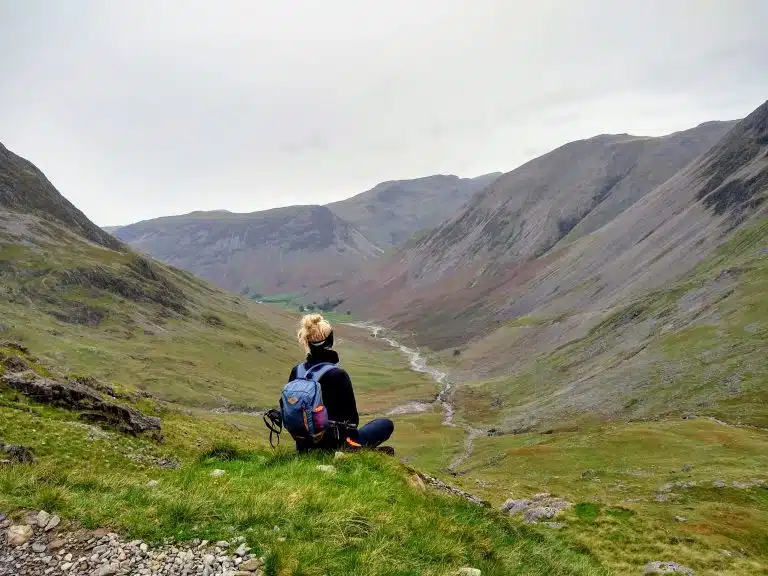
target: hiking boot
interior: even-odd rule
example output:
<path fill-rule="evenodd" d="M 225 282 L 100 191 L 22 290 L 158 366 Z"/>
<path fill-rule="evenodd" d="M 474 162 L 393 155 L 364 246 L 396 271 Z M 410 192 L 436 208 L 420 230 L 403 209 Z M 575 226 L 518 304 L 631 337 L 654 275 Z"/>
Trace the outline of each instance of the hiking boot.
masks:
<path fill-rule="evenodd" d="M 376 448 L 376 451 L 384 453 L 390 456 L 394 456 L 395 454 L 395 450 L 393 447 L 389 446 L 380 446 Z"/>

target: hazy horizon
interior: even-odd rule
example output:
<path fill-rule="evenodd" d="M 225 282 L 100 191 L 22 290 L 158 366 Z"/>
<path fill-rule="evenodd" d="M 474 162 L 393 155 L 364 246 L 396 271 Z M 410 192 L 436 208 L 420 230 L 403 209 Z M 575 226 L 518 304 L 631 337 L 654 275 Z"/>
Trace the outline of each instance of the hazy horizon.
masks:
<path fill-rule="evenodd" d="M 760 24 L 768 20 L 768 4 L 759 0 L 616 3 L 603 0 L 572 2 L 431 0 L 358 3 L 351 0 L 299 0 L 287 6 L 265 1 L 101 3 L 95 0 L 0 0 L 0 70 L 8 80 L 0 96 L 0 143 L 37 165 L 60 191 L 99 225 L 116 226 L 156 217 L 217 209 L 243 213 L 296 204 L 325 204 L 362 193 L 380 182 L 444 174 L 473 177 L 495 171 L 506 172 L 567 142 L 603 134 L 663 135 L 710 121 L 742 118 L 768 98 L 768 40 Z"/>

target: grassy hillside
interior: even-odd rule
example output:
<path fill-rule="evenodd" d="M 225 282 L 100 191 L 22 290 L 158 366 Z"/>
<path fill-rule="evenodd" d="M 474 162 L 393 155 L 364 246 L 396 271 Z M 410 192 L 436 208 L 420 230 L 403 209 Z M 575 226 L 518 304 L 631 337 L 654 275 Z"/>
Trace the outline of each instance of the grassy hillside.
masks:
<path fill-rule="evenodd" d="M 3 336 L 26 344 L 37 353 L 42 361 L 64 375 L 86 374 L 110 382 L 119 389 L 130 391 L 143 390 L 165 401 L 203 407 L 266 408 L 273 406 L 290 368 L 304 357 L 293 336 L 298 316 L 214 289 L 184 272 L 148 260 L 131 252 L 117 252 L 84 242 L 59 227 L 57 243 L 38 237 L 35 244 L 8 243 L 0 247 L 0 269 L 3 297 L 0 301 Z M 400 396 L 412 399 L 433 398 L 437 388 L 426 378 L 410 372 L 397 353 L 367 338 L 363 331 L 338 328 L 344 365 L 361 380 L 359 387 L 361 410 L 375 410 L 400 403 Z"/>
<path fill-rule="evenodd" d="M 521 318 L 503 329 L 505 345 L 524 350 L 533 357 L 510 377 L 474 381 L 457 389 L 457 402 L 467 419 L 499 427 L 506 431 L 566 427 L 582 418 L 595 420 L 623 418 L 643 419 L 663 415 L 697 414 L 714 416 L 732 422 L 768 428 L 768 411 L 765 404 L 768 391 L 768 366 L 763 359 L 768 348 L 768 258 L 765 254 L 768 220 L 763 219 L 736 234 L 690 274 L 663 290 L 651 292 L 593 317 Z M 552 352 L 536 353 L 535 345 L 563 325 L 580 321 L 588 323 L 583 337 L 555 348 Z M 473 344 L 460 357 L 445 356 L 456 367 L 475 358 L 493 356 L 499 334 Z"/>
<path fill-rule="evenodd" d="M 161 445 L 147 438 L 126 436 L 81 422 L 77 412 L 33 404 L 14 391 L 0 388 L 0 436 L 5 442 L 22 445 L 34 452 L 36 463 L 0 466 L 0 510 L 46 509 L 66 518 L 61 529 L 105 527 L 155 544 L 168 537 L 182 543 L 196 538 L 214 541 L 242 534 L 256 553 L 267 557 L 266 575 L 369 574 L 434 575 L 450 573 L 462 566 L 478 567 L 485 575 L 520 574 L 609 574 L 598 561 L 565 540 L 527 526 L 518 526 L 499 513 L 459 499 L 425 491 L 408 480 L 409 472 L 393 459 L 375 453 L 353 454 L 339 461 L 332 456 L 299 456 L 289 447 L 273 452 L 265 447 L 260 418 L 243 415 L 222 415 L 144 399 L 139 407 L 161 418 L 165 440 Z M 0 349 L 4 358 L 16 357 L 43 374 L 51 373 L 38 360 L 9 345 Z M 317 471 L 319 463 L 336 467 L 332 474 Z M 224 470 L 223 476 L 212 477 L 213 469 Z"/>

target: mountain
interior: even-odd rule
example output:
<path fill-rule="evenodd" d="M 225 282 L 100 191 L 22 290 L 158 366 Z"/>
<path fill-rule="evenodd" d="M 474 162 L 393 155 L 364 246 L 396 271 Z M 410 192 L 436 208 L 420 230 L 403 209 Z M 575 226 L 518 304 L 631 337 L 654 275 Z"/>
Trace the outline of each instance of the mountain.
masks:
<path fill-rule="evenodd" d="M 422 178 L 384 182 L 365 192 L 348 199 L 327 205 L 336 214 L 351 223 L 376 245 L 384 249 L 402 244 L 417 231 L 433 228 L 458 211 L 469 198 L 499 177 L 502 173 L 493 173 L 473 178 L 462 178 L 452 175 L 436 175 Z"/>
<path fill-rule="evenodd" d="M 361 262 L 379 255 L 382 251 L 370 242 L 353 226 L 324 206 L 294 206 L 247 214 L 236 214 L 225 211 L 200 212 L 145 221 L 119 228 L 114 234 L 134 248 L 170 264 L 190 271 L 226 289 L 238 292 L 246 291 L 252 294 L 304 293 L 312 287 L 333 285 L 357 269 Z"/>
<path fill-rule="evenodd" d="M 766 196 L 768 189 L 768 102 L 737 124 L 709 124 L 659 140 L 608 135 L 564 146 L 505 175 L 475 197 L 465 210 L 421 239 L 374 266 L 346 289 L 348 307 L 361 315 L 376 318 L 399 331 L 413 333 L 419 343 L 437 351 L 454 349 L 456 356 L 445 357 L 458 381 L 475 384 L 455 390 L 471 421 L 481 417 L 469 407 L 484 406 L 484 418 L 512 431 L 580 418 L 646 416 L 673 410 L 689 410 L 727 400 L 743 407 L 750 402 L 745 390 L 759 390 L 766 370 L 750 371 L 732 391 L 719 384 L 729 379 L 727 366 L 757 366 L 764 336 L 751 336 L 744 342 L 745 327 L 759 318 L 765 303 L 755 288 L 765 286 Z M 664 360 L 680 353 L 675 338 L 705 355 L 710 339 L 688 341 L 703 322 L 710 322 L 726 345 L 707 360 L 707 373 L 698 365 Z M 710 134 L 687 154 L 660 170 L 648 169 L 648 158 L 674 140 L 691 142 L 691 135 Z M 763 423 L 767 415 L 753 409 L 749 420 Z"/>
<path fill-rule="evenodd" d="M 88 220 L 86 216 L 62 196 L 58 192 L 43 174 L 33 164 L 11 152 L 0 143 L 0 207 L 5 212 L 24 213 L 59 222 L 75 233 L 92 242 L 111 249 L 124 250 L 120 242 Z"/>
<path fill-rule="evenodd" d="M 484 306 L 484 295 L 500 286 L 500 293 L 523 264 L 552 256 L 554 246 L 562 248 L 608 224 L 715 144 L 734 126 L 735 122 L 709 122 L 692 129 L 658 138 L 623 135 L 604 135 L 567 144 L 500 177 L 474 197 L 464 209 L 407 247 L 374 264 L 348 291 L 362 301 L 375 303 L 367 311 L 383 318 L 422 301 L 421 290 L 435 295 L 435 308 L 446 308 L 438 297 L 472 301 L 475 307 Z M 445 344 L 473 336 L 484 328 L 468 329 L 447 339 Z"/>
<path fill-rule="evenodd" d="M 383 251 L 421 229 L 435 225 L 458 209 L 472 194 L 497 176 L 490 174 L 473 179 L 462 179 L 455 176 L 438 176 L 384 183 L 365 193 L 327 206 L 295 206 L 245 214 L 236 214 L 223 210 L 154 219 L 120 227 L 108 227 L 111 232 L 135 248 L 154 257 L 192 272 L 226 289 L 260 295 L 304 296 L 321 293 L 358 271 L 364 263 L 379 256 Z"/>

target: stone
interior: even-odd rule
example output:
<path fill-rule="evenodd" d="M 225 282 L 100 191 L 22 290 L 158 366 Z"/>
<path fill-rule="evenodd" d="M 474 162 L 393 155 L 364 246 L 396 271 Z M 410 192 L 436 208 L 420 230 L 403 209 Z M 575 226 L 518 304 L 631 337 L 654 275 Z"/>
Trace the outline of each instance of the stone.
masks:
<path fill-rule="evenodd" d="M 553 522 L 549 521 L 551 522 L 545 522 L 544 525 L 552 529 L 561 529 L 565 527 L 566 525 L 565 523 L 557 522 Z"/>
<path fill-rule="evenodd" d="M 205 566 L 212 566 L 215 561 L 215 557 L 211 554 L 205 554 L 203 557 L 203 562 Z"/>
<path fill-rule="evenodd" d="M 692 466 L 688 464 L 686 464 L 682 466 L 681 470 L 684 472 L 690 472 L 692 468 Z"/>
<path fill-rule="evenodd" d="M 524 514 L 524 520 L 530 523 L 534 523 L 541 519 L 550 519 L 557 515 L 559 511 L 557 508 L 545 506 L 536 506 L 538 507 L 529 508 Z"/>
<path fill-rule="evenodd" d="M 330 465 L 318 465 L 316 468 L 317 470 L 325 473 L 332 474 L 336 472 L 336 468 L 334 466 Z"/>
<path fill-rule="evenodd" d="M 99 568 L 95 575 L 96 576 L 113 576 L 118 572 L 119 566 L 115 564 L 109 564 L 103 566 Z"/>
<path fill-rule="evenodd" d="M 53 540 L 48 544 L 48 550 L 51 551 L 56 551 L 61 549 L 65 546 L 66 542 L 65 540 L 60 538 L 57 538 Z"/>
<path fill-rule="evenodd" d="M 159 484 L 160 483 L 156 480 L 151 480 L 147 482 L 147 488 L 152 489 L 156 488 Z"/>
<path fill-rule="evenodd" d="M 674 562 L 652 561 L 645 566 L 643 574 L 645 575 L 666 574 L 682 574 L 686 576 L 692 576 L 695 574 L 693 570 L 687 567 Z"/>
<path fill-rule="evenodd" d="M 215 469 L 210 472 L 210 476 L 215 477 L 220 477 L 224 475 L 225 474 L 225 470 L 219 469 Z"/>
<path fill-rule="evenodd" d="M 531 503 L 529 500 L 519 499 L 508 499 L 502 506 L 503 510 L 508 511 L 512 515 L 514 515 L 524 511 L 529 507 Z"/>
<path fill-rule="evenodd" d="M 41 528 L 45 528 L 50 520 L 50 514 L 43 510 L 40 510 L 37 515 L 36 520 L 37 525 Z"/>
<path fill-rule="evenodd" d="M 713 487 L 716 488 L 723 488 L 727 485 L 726 484 L 724 481 L 720 480 L 715 480 L 713 483 Z"/>
<path fill-rule="evenodd" d="M 45 552 L 47 547 L 46 544 L 40 542 L 36 542 L 32 544 L 32 550 L 37 553 L 41 554 Z"/>
<path fill-rule="evenodd" d="M 737 489 L 747 489 L 751 487 L 751 484 L 742 482 L 734 481 L 733 480 L 732 485 L 732 486 Z"/>
<path fill-rule="evenodd" d="M 51 517 L 44 530 L 47 532 L 52 530 L 58 526 L 60 524 L 61 520 L 59 516 L 55 515 Z"/>
<path fill-rule="evenodd" d="M 156 439 L 162 439 L 160 418 L 146 415 L 136 409 L 106 400 L 86 386 L 78 382 L 60 381 L 40 377 L 26 378 L 27 373 L 13 373 L 4 375 L 0 379 L 5 385 L 40 403 L 76 410 L 83 410 L 79 418 L 87 422 L 109 425 L 121 432 L 136 435 L 148 432 Z"/>
<path fill-rule="evenodd" d="M 74 556 L 70 553 L 67 553 L 64 557 L 64 561 L 67 562 L 68 562 L 72 561 L 73 557 Z"/>
<path fill-rule="evenodd" d="M 139 546 L 139 547 L 141 551 L 146 553 L 148 550 L 148 546 L 147 544 L 142 542 Z"/>
<path fill-rule="evenodd" d="M 250 549 L 243 543 L 234 551 L 236 555 L 241 557 L 245 556 Z"/>
<path fill-rule="evenodd" d="M 69 562 L 65 562 L 60 566 L 60 570 L 63 572 L 64 572 L 70 569 L 73 565 L 73 563 Z"/>
<path fill-rule="evenodd" d="M 597 477 L 597 473 L 596 471 L 592 469 L 588 469 L 588 470 L 583 471 L 580 476 L 582 480 L 586 480 L 595 478 Z"/>
<path fill-rule="evenodd" d="M 458 569 L 457 576 L 482 576 L 481 570 L 476 568 L 470 567 L 463 567 Z"/>
<path fill-rule="evenodd" d="M 229 543 L 228 541 L 220 540 L 222 541 L 217 541 L 215 544 L 216 547 L 223 548 L 228 548 L 230 544 Z"/>
<path fill-rule="evenodd" d="M 248 571 L 251 572 L 255 571 L 259 569 L 263 566 L 263 562 L 258 558 L 253 558 L 243 561 L 239 566 L 240 570 Z"/>
<path fill-rule="evenodd" d="M 426 491 L 426 486 L 424 482 L 418 474 L 414 474 L 408 477 L 408 483 L 410 487 L 420 491 Z"/>
<path fill-rule="evenodd" d="M 345 453 L 340 451 L 336 451 L 334 455 L 334 460 L 341 460 L 346 458 L 347 457 Z"/>
<path fill-rule="evenodd" d="M 21 546 L 29 541 L 33 535 L 33 530 L 31 526 L 27 525 L 11 525 L 7 532 L 8 545 L 17 547 Z"/>
<path fill-rule="evenodd" d="M 537 502 L 551 497 L 551 494 L 546 492 L 542 492 L 544 493 L 540 493 L 533 495 L 532 500 Z"/>
<path fill-rule="evenodd" d="M 675 516 L 674 519 L 674 521 L 679 522 L 687 522 L 687 518 L 685 517 L 679 516 Z"/>

